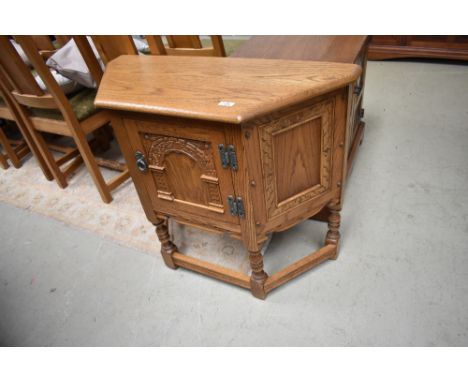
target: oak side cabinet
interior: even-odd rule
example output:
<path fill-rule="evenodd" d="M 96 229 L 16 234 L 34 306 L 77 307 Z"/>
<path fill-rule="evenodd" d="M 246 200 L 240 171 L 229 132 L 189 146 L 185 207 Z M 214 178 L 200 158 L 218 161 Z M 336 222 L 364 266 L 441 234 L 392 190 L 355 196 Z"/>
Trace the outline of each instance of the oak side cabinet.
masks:
<path fill-rule="evenodd" d="M 102 80 L 95 103 L 98 107 L 108 109 L 119 142 L 147 217 L 155 226 L 165 264 L 171 268 L 183 267 L 251 290 L 254 296 L 264 299 L 270 291 L 327 259 L 336 259 L 338 252 L 340 216 L 343 184 L 346 178 L 348 142 L 347 135 L 348 114 L 353 102 L 352 84 L 361 74 L 361 67 L 353 64 L 257 59 L 150 56 L 121 56 L 109 64 Z M 167 222 L 168 217 L 181 223 L 212 231 L 226 232 L 242 241 L 249 253 L 251 275 L 245 274 L 184 255 L 170 239 Z M 329 209 L 328 230 L 323 247 L 271 276 L 265 272 L 260 251 L 269 233 L 285 230 L 314 215 L 325 207 Z"/>

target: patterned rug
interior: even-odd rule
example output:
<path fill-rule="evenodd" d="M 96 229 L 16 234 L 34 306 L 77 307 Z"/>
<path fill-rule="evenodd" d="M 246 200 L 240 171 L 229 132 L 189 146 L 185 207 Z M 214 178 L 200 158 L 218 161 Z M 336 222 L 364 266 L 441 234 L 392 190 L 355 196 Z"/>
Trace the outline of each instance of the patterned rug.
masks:
<path fill-rule="evenodd" d="M 65 189 L 60 189 L 54 181 L 50 182 L 46 180 L 33 157 L 28 157 L 21 169 L 0 170 L 0 201 L 56 219 L 69 225 L 95 233 L 123 245 L 151 255 L 159 255 L 160 246 L 151 223 L 147 220 L 140 203 L 131 178 L 113 192 L 114 201 L 109 204 L 103 203 L 87 169 L 83 165 L 69 180 L 69 186 Z M 187 254 L 245 271 L 249 269 L 245 251 L 240 242 L 227 236 L 203 232 L 171 222 L 170 230 L 179 249 Z M 116 173 L 103 168 L 103 174 L 107 180 Z"/>
<path fill-rule="evenodd" d="M 55 181 L 47 181 L 40 170 L 34 157 L 26 157 L 23 165 L 19 170 L 11 167 L 7 170 L 0 169 L 0 203 L 7 203 L 60 221 L 69 226 L 88 231 L 127 247 L 133 248 L 142 253 L 160 257 L 160 245 L 152 225 L 146 218 L 137 195 L 133 182 L 129 179 L 112 193 L 114 200 L 109 204 L 103 203 L 88 171 L 83 165 L 69 180 L 69 186 L 65 189 L 59 188 Z M 180 225 L 170 220 L 170 232 L 173 240 L 182 253 L 246 273 L 250 271 L 248 254 L 240 241 L 233 239 L 225 234 L 208 233 L 194 228 Z M 326 230 L 326 224 L 308 220 L 283 233 L 275 234 L 271 244 L 264 247 L 262 253 L 268 249 L 265 267 L 268 272 L 276 271 L 295 260 L 317 249 L 322 243 Z M 124 161 L 114 141 L 113 148 L 103 156 L 109 159 Z M 102 169 L 104 177 L 108 179 L 115 175 L 113 171 Z"/>

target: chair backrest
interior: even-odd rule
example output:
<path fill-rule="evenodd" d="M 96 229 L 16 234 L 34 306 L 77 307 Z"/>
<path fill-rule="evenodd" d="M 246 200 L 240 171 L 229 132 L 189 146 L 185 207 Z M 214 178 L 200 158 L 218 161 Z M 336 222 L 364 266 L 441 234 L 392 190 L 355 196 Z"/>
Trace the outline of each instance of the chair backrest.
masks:
<path fill-rule="evenodd" d="M 134 55 L 138 54 L 138 51 L 133 40 L 132 36 L 126 35 L 94 35 L 92 39 L 101 58 L 105 65 L 106 65 L 112 60 L 122 55 Z"/>
<path fill-rule="evenodd" d="M 33 35 L 32 38 L 37 48 L 43 57 L 46 58 L 50 57 L 56 50 L 66 44 L 70 40 L 70 36 L 58 35 L 54 36 L 42 35 Z"/>
<path fill-rule="evenodd" d="M 32 153 L 35 157 L 42 171 L 47 179 L 51 179 L 52 176 L 48 167 L 30 132 L 30 122 L 26 113 L 19 105 L 13 97 L 12 94 L 15 86 L 0 63 L 0 95 L 5 102 L 18 128 Z M 14 161 L 11 157 L 10 160 Z M 2 54 L 4 51 L 2 48 Z"/>
<path fill-rule="evenodd" d="M 26 94 L 36 96 L 41 96 L 45 94 L 43 90 L 38 85 L 29 67 L 23 61 L 21 57 L 11 43 L 10 39 L 6 36 L 0 36 L 0 63 L 1 69 L 5 75 L 8 88 L 12 91 L 22 94 Z"/>
<path fill-rule="evenodd" d="M 47 109 L 56 109 L 60 111 L 64 118 L 68 123 L 76 126 L 78 122 L 67 97 L 55 79 L 45 62 L 39 47 L 32 36 L 15 36 L 15 39 L 20 45 L 29 59 L 33 67 L 46 86 L 47 92 L 41 89 L 28 66 L 23 61 L 7 36 L 0 36 L 0 69 L 4 74 L 7 79 L 8 85 L 12 95 L 18 104 L 24 107 L 29 107 Z"/>
<path fill-rule="evenodd" d="M 163 41 L 162 36 L 158 35 L 147 35 L 145 37 L 148 42 L 149 47 L 152 54 L 163 55 L 175 55 L 198 56 L 216 56 L 225 57 L 226 55 L 223 42 L 222 37 L 218 35 L 213 35 L 211 36 L 212 47 L 203 47 L 200 36 L 196 35 L 166 35 L 167 45 L 166 47 Z"/>
<path fill-rule="evenodd" d="M 50 36 L 44 35 L 34 35 L 32 36 L 31 36 L 37 48 L 40 50 L 48 51 L 49 50 L 55 50 L 56 48 L 53 43 Z"/>
<path fill-rule="evenodd" d="M 11 93 L 12 89 L 12 85 L 10 81 L 8 79 L 5 71 L 1 65 L 0 66 L 0 97 L 5 103 L 7 108 L 11 111 L 13 108 L 13 102 Z M 14 116 L 12 112 L 11 114 Z"/>
<path fill-rule="evenodd" d="M 103 71 L 97 57 L 96 56 L 86 35 L 77 35 L 72 37 L 76 44 L 93 78 L 98 86 L 99 86 L 101 80 L 103 75 Z"/>

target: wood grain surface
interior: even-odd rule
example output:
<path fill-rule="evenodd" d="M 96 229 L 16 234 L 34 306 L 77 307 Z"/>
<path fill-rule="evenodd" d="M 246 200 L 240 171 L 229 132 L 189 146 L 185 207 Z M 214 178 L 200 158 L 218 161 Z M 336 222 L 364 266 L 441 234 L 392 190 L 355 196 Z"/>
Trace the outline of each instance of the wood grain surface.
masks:
<path fill-rule="evenodd" d="M 95 102 L 96 106 L 104 108 L 199 119 L 238 124 L 242 122 L 334 90 L 344 86 L 357 79 L 361 72 L 361 68 L 353 64 L 276 60 L 206 57 L 134 56 L 121 56 L 109 64 L 104 75 Z"/>
<path fill-rule="evenodd" d="M 345 63 L 354 63 L 358 55 L 368 40 L 368 36 L 281 36 L 272 35 L 274 36 L 255 36 L 240 46 L 230 57 L 255 58 L 278 59 L 334 62 Z"/>

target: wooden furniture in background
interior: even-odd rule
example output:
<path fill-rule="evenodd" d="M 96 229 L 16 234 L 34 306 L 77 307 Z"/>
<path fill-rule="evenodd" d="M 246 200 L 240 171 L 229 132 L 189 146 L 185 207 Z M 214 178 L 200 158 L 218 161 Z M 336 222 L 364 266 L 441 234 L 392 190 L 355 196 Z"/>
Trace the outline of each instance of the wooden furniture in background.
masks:
<path fill-rule="evenodd" d="M 138 51 L 133 40 L 132 36 L 128 35 L 97 35 L 91 37 L 98 51 L 99 55 L 106 66 L 111 61 L 121 55 L 134 55 L 138 54 Z M 86 38 L 83 35 L 82 38 Z"/>
<path fill-rule="evenodd" d="M 158 35 L 146 35 L 145 38 L 148 43 L 149 49 L 148 54 L 161 55 L 203 56 L 226 56 L 223 41 L 221 36 L 210 36 L 212 45 L 211 47 L 203 47 L 200 37 L 196 35 L 171 35 L 165 36 L 167 41 L 167 47 L 164 42 L 162 36 Z M 131 35 L 99 35 L 97 36 L 92 36 L 93 41 L 105 65 L 112 60 L 122 55 L 133 55 L 139 54 Z"/>
<path fill-rule="evenodd" d="M 0 145 L 5 149 L 5 154 L 0 153 L 0 166 L 5 169 L 9 168 L 8 158 L 15 168 L 20 168 L 22 165 L 22 159 L 30 152 L 35 156 L 36 160 L 44 175 L 49 181 L 54 179 L 46 163 L 18 111 L 17 103 L 11 95 L 12 86 L 7 79 L 6 74 L 0 64 L 0 118 L 11 121 L 14 121 L 22 137 L 20 140 L 12 140 L 7 138 L 0 125 Z"/>
<path fill-rule="evenodd" d="M 357 64 L 362 68 L 362 73 L 351 86 L 353 95 L 347 117 L 348 123 L 346 150 L 348 157 L 347 161 L 348 165 L 347 173 L 350 174 L 359 147 L 363 140 L 365 124 L 362 119 L 364 115 L 363 99 L 366 71 L 369 36 L 255 36 L 243 44 L 230 57 L 249 58 L 283 59 Z M 324 221 L 328 220 L 328 210 L 325 209 L 318 214 L 313 218 Z"/>
<path fill-rule="evenodd" d="M 59 186 L 63 188 L 67 186 L 67 177 L 72 173 L 84 162 L 90 173 L 103 201 L 109 204 L 112 200 L 111 191 L 126 180 L 130 175 L 125 165 L 101 159 L 94 156 L 87 134 L 93 134 L 95 138 L 91 143 L 101 146 L 104 150 L 109 144 L 109 137 L 104 130 L 99 130 L 109 124 L 108 112 L 101 110 L 95 110 L 92 103 L 94 99 L 94 91 L 89 89 L 82 93 L 84 97 L 92 96 L 89 113 L 83 113 L 82 118 L 78 115 L 78 110 L 74 110 L 69 100 L 52 75 L 31 36 L 17 36 L 16 39 L 24 50 L 34 68 L 45 84 L 49 92 L 44 92 L 38 85 L 29 69 L 21 59 L 7 37 L 0 35 L 0 48 L 2 52 L 0 63 L 12 87 L 11 95 L 16 100 L 21 118 L 27 126 L 43 157 Z M 77 147 L 65 150 L 60 158 L 56 159 L 41 133 L 50 133 L 73 138 Z M 121 172 L 106 183 L 98 166 L 106 167 Z M 42 114 L 41 110 L 55 110 L 58 115 Z M 60 169 L 62 165 L 66 165 L 64 169 Z"/>
<path fill-rule="evenodd" d="M 96 98 L 96 106 L 114 110 L 112 122 L 148 219 L 155 225 L 165 263 L 172 268 L 183 267 L 251 290 L 254 296 L 264 299 L 270 291 L 327 259 L 336 259 L 338 253 L 340 214 L 343 187 L 347 171 L 347 135 L 348 111 L 354 100 L 353 85 L 361 73 L 361 67 L 353 64 L 256 59 L 153 56 L 121 56 L 108 65 Z M 181 254 L 170 238 L 167 223 L 169 217 L 179 222 L 211 231 L 226 232 L 243 242 L 248 251 L 252 272 L 250 276 Z M 285 230 L 314 215 L 326 206 L 330 211 L 324 247 L 270 276 L 264 270 L 261 248 L 270 233 Z"/>
<path fill-rule="evenodd" d="M 210 36 L 212 45 L 211 47 L 203 47 L 201 39 L 198 35 L 167 35 L 166 37 L 168 45 L 166 47 L 161 36 L 157 35 L 149 35 L 145 37 L 148 42 L 152 54 L 165 55 L 201 56 L 214 56 L 225 57 L 226 53 L 221 35 L 214 35 Z"/>
<path fill-rule="evenodd" d="M 468 36 L 425 35 L 415 35 L 411 36 L 395 35 L 377 35 L 371 37 L 369 48 L 369 60 L 380 60 L 400 58 L 423 58 L 440 59 L 463 60 L 468 60 Z"/>

